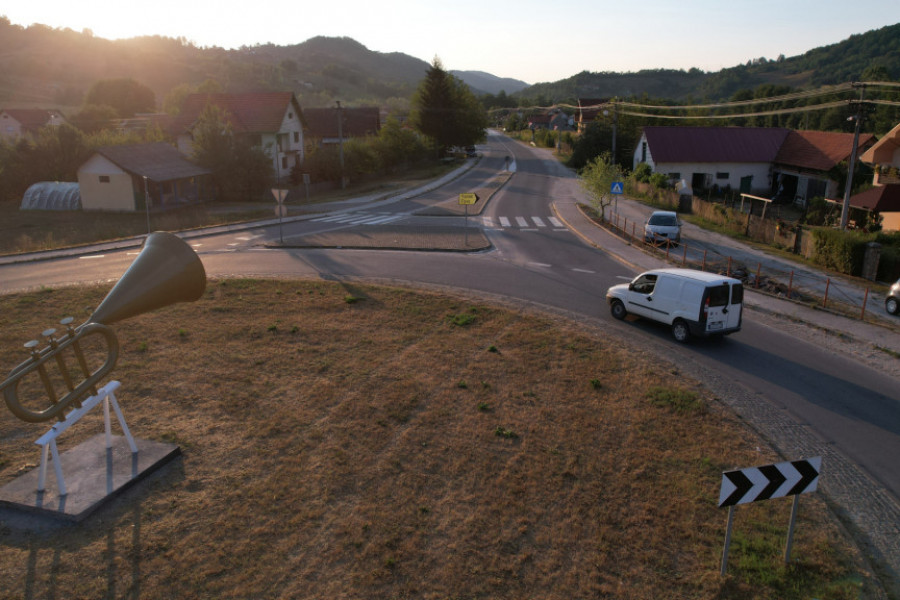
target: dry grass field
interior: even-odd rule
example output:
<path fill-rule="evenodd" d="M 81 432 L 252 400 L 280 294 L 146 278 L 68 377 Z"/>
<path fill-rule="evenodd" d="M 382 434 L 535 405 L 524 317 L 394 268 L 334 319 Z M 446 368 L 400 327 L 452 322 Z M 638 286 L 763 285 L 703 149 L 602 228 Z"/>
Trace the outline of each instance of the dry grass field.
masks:
<path fill-rule="evenodd" d="M 80 524 L 35 532 L 0 522 L 0 598 L 423 598 L 427 599 L 728 598 L 846 598 L 879 597 L 862 561 L 818 494 L 803 495 L 790 566 L 781 563 L 791 501 L 782 499 L 738 507 L 727 577 L 718 575 L 727 511 L 716 507 L 722 470 L 782 460 L 696 382 L 652 354 L 606 332 L 554 317 L 437 293 L 326 282 L 233 279 L 210 282 L 201 301 L 164 308 L 114 325 L 123 350 L 114 377 L 123 383 L 118 397 L 135 437 L 179 443 L 184 455 Z M 82 321 L 108 289 L 76 287 L 0 297 L 0 367 L 7 370 L 25 358 L 21 345 L 69 314 Z M 40 453 L 33 442 L 48 426 L 24 423 L 0 406 L 0 486 L 36 464 Z M 61 450 L 101 431 L 99 415 L 92 415 L 61 437 Z"/>

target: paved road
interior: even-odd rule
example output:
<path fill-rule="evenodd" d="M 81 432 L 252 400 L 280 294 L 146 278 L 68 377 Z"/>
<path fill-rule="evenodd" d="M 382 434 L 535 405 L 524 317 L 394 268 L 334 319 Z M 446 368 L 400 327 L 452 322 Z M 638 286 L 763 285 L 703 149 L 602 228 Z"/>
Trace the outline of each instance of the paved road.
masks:
<path fill-rule="evenodd" d="M 451 199 L 459 190 L 486 187 L 507 155 L 513 155 L 516 174 L 480 208 L 478 233 L 489 250 L 448 253 L 366 251 L 307 247 L 305 241 L 322 235 L 338 241 L 362 235 L 372 241 L 370 247 L 391 247 L 387 239 L 419 240 L 436 217 L 422 216 L 423 204 L 447 202 L 446 193 L 424 202 L 422 193 L 345 202 L 328 216 L 320 212 L 295 221 L 247 229 L 219 228 L 215 233 L 192 238 L 211 276 L 241 274 L 400 282 L 464 289 L 492 298 L 553 310 L 615 332 L 625 338 L 658 348 L 661 358 L 700 374 L 714 392 L 772 440 L 787 458 L 824 455 L 826 470 L 821 486 L 852 524 L 859 529 L 870 553 L 898 572 L 900 546 L 900 471 L 892 458 L 900 454 L 900 387 L 896 378 L 876 371 L 864 362 L 850 360 L 825 345 L 811 345 L 788 328 L 767 322 L 761 315 L 789 313 L 798 320 L 863 338 L 897 337 L 893 331 L 748 292 L 747 304 L 760 318 L 747 316 L 744 331 L 721 344 L 680 346 L 671 341 L 667 331 L 646 323 L 619 323 L 610 319 L 603 300 L 607 286 L 632 277 L 636 271 L 659 265 L 659 259 L 589 223 L 576 207 L 585 198 L 576 178 L 545 153 L 492 136 L 479 166 L 444 183 Z M 102 281 L 122 273 L 134 256 L 109 248 L 86 258 L 67 258 L 1 267 L 0 291 L 38 285 L 60 285 L 76 280 Z M 455 228 L 458 247 L 466 235 L 461 217 L 444 217 L 442 227 Z M 282 235 L 294 248 L 277 248 Z"/>

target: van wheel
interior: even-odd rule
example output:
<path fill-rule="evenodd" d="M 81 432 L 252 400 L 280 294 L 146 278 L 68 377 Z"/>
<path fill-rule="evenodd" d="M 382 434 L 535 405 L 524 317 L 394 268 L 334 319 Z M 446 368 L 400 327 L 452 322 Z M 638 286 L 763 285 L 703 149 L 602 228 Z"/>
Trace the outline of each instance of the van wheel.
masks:
<path fill-rule="evenodd" d="M 686 322 L 681 319 L 676 319 L 672 325 L 672 334 L 676 341 L 683 343 L 689 339 L 690 335 L 690 331 Z"/>
<path fill-rule="evenodd" d="M 623 303 L 618 300 L 613 300 L 610 305 L 611 314 L 614 318 L 618 320 L 622 320 L 626 317 L 627 313 Z"/>

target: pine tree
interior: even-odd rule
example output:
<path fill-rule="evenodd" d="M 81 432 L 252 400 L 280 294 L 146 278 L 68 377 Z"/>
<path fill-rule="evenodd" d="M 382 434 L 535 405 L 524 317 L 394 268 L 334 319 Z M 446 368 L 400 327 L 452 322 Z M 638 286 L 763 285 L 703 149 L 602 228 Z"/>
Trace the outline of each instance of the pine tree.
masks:
<path fill-rule="evenodd" d="M 425 78 L 420 84 L 412 102 L 412 123 L 416 129 L 433 140 L 440 154 L 452 146 L 464 146 L 474 144 L 484 139 L 484 131 L 488 122 L 487 114 L 482 105 L 462 81 L 443 70 L 440 60 L 435 58 Z"/>

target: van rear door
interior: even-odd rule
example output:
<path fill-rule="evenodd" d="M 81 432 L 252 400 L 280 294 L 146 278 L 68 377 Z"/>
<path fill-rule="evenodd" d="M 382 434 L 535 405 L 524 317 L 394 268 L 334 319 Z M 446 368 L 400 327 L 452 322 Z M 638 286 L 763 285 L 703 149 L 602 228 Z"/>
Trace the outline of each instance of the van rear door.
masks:
<path fill-rule="evenodd" d="M 704 308 L 706 324 L 705 331 L 709 334 L 713 334 L 727 329 L 728 316 L 731 310 L 729 310 L 731 293 L 731 286 L 725 282 L 725 284 L 710 286 L 706 288 L 704 303 Z"/>
<path fill-rule="evenodd" d="M 731 285 L 731 292 L 730 305 L 726 314 L 726 322 L 725 327 L 729 330 L 735 330 L 740 328 L 742 316 L 743 290 L 743 283 L 735 283 Z"/>

